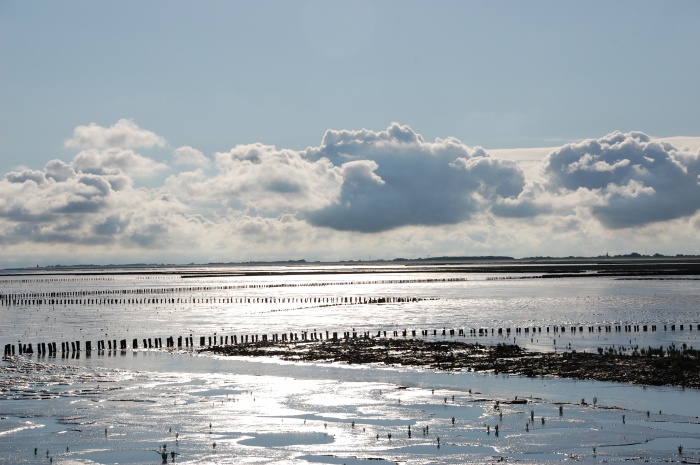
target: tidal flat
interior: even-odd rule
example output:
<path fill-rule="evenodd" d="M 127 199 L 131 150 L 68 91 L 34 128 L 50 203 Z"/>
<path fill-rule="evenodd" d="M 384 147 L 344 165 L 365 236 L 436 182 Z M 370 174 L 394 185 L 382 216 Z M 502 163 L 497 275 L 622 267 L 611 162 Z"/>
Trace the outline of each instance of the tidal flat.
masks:
<path fill-rule="evenodd" d="M 514 344 L 501 343 L 494 345 L 470 344 L 451 340 L 394 339 L 362 337 L 333 340 L 306 341 L 285 344 L 265 343 L 211 347 L 203 350 L 222 355 L 257 357 L 276 357 L 289 361 L 312 361 L 339 362 L 351 364 L 381 364 L 397 366 L 415 366 L 438 370 L 487 372 L 497 374 L 513 374 L 531 377 L 551 376 L 584 380 L 612 381 L 642 385 L 700 388 L 700 351 L 686 347 L 650 348 L 627 353 L 601 349 L 594 353 L 572 351 L 554 352 L 537 352 L 527 351 Z"/>
<path fill-rule="evenodd" d="M 0 463 L 17 464 L 207 463 L 420 463 L 520 463 L 603 462 L 700 463 L 700 393 L 694 351 L 700 337 L 700 292 L 694 271 L 675 261 L 644 268 L 619 263 L 597 271 L 559 262 L 545 270 L 526 264 L 395 265 L 234 266 L 104 270 L 82 269 L 12 272 L 0 277 L 3 317 L 0 324 L 3 345 L 33 344 L 34 352 L 5 356 L 0 364 Z M 145 341 L 169 338 L 184 344 L 149 348 Z M 96 350 L 102 341 L 127 341 L 127 347 Z M 57 353 L 37 353 L 41 342 L 57 342 Z M 80 343 L 81 350 L 61 350 L 61 343 Z M 678 380 L 668 373 L 684 373 Z"/>

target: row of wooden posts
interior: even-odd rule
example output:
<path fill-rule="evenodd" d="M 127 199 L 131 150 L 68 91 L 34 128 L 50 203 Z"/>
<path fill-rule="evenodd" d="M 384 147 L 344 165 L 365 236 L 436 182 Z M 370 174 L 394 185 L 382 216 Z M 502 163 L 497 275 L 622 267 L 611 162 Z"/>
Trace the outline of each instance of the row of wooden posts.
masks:
<path fill-rule="evenodd" d="M 104 299 L 86 298 L 66 298 L 0 299 L 0 306 L 14 306 L 67 305 L 131 305 L 154 304 L 254 304 L 258 303 L 267 304 L 296 303 L 323 304 L 375 304 L 417 302 L 427 299 L 415 297 L 399 297 L 395 296 L 377 297 L 352 296 L 348 297 L 254 297 L 246 296 L 244 297 L 194 297 L 160 298 L 153 297 L 145 298 L 108 298 Z"/>
<path fill-rule="evenodd" d="M 398 284 L 458 282 L 467 281 L 469 278 L 457 277 L 445 278 L 396 279 L 386 280 L 358 281 L 339 282 L 293 283 L 243 284 L 213 286 L 187 286 L 152 288 L 113 289 L 102 289 L 38 292 L 4 293 L 0 292 L 0 305 L 27 305 L 59 300 L 64 301 L 79 300 L 79 298 L 130 295 L 145 295 L 186 294 L 247 289 L 261 289 L 297 287 L 352 286 L 374 284 Z M 104 298 L 96 300 L 104 301 L 109 299 Z"/>
<path fill-rule="evenodd" d="M 375 334 L 368 332 L 344 331 L 341 336 L 339 332 L 325 331 L 325 340 L 335 340 L 361 337 L 365 338 L 376 337 L 417 337 L 419 330 L 422 337 L 443 336 L 480 336 L 496 335 L 509 337 L 512 333 L 519 334 L 542 333 L 542 327 L 516 327 L 513 332 L 510 328 L 484 328 L 428 330 L 429 329 L 395 330 L 389 335 L 384 331 L 379 331 Z M 199 336 L 199 348 L 221 345 L 230 345 L 247 344 L 309 341 L 324 340 L 324 331 L 310 331 L 256 335 L 230 335 Z M 571 333 L 583 332 L 587 329 L 589 333 L 598 332 L 638 332 L 657 331 L 657 325 L 614 325 L 580 326 L 573 325 L 568 328 Z M 165 338 L 165 347 L 169 349 L 195 349 L 193 335 L 183 337 L 178 335 L 177 341 L 171 336 Z M 127 339 L 121 339 L 118 345 L 116 339 L 111 340 L 97 340 L 96 351 L 128 350 Z M 143 338 L 140 345 L 137 337 L 132 340 L 131 349 L 163 349 L 163 338 Z M 33 354 L 34 350 L 32 343 L 21 343 L 15 344 L 5 344 L 4 355 Z M 57 355 L 57 342 L 37 343 L 37 351 L 39 355 Z M 61 342 L 61 354 L 81 352 L 81 341 Z M 566 333 L 567 326 L 545 326 L 545 333 Z M 663 331 L 676 331 L 677 324 L 664 324 Z M 85 352 L 89 353 L 93 351 L 92 341 L 85 341 Z M 684 330 L 685 324 L 678 324 L 678 330 Z M 693 324 L 688 324 L 688 330 L 693 331 Z M 695 328 L 700 331 L 700 324 L 696 324 Z"/>

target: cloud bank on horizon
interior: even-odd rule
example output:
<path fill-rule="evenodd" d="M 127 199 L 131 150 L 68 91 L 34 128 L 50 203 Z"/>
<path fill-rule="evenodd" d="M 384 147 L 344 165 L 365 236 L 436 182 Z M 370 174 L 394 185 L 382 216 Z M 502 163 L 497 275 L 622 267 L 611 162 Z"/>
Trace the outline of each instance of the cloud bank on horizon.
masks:
<path fill-rule="evenodd" d="M 516 160 L 492 155 L 483 147 L 469 147 L 453 137 L 428 141 L 408 126 L 393 122 L 384 130 L 327 130 L 319 144 L 300 151 L 259 144 L 239 145 L 209 157 L 193 146 L 169 147 L 165 137 L 138 126 L 133 120 L 121 119 L 109 128 L 93 124 L 77 127 L 64 145 L 77 151 L 72 161 L 53 159 L 42 169 L 25 168 L 6 173 L 0 181 L 0 246 L 7 266 L 25 266 L 29 264 L 158 262 L 163 263 L 289 259 L 334 260 L 459 255 L 559 256 L 638 252 L 697 253 L 696 234 L 700 220 L 700 151 L 658 140 L 640 132 L 617 132 L 552 148 L 541 162 L 537 176 L 531 176 Z M 168 160 L 157 160 L 143 152 L 166 151 Z"/>

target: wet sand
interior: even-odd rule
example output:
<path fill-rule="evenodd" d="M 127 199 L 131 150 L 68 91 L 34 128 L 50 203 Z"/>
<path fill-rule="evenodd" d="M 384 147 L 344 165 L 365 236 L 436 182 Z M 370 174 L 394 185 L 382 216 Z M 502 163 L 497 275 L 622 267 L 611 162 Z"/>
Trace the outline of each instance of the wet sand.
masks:
<path fill-rule="evenodd" d="M 340 362 L 350 364 L 380 364 L 400 366 L 418 366 L 439 370 L 489 372 L 497 374 L 515 374 L 530 377 L 554 376 L 564 378 L 619 382 L 643 385 L 700 388 L 700 359 L 697 352 L 691 349 L 641 355 L 614 352 L 592 353 L 571 351 L 555 352 L 533 352 L 525 350 L 514 344 L 482 345 L 450 341 L 433 341 L 414 339 L 352 338 L 348 339 L 283 343 L 266 343 L 213 347 L 202 350 L 221 355 L 249 357 L 275 357 L 288 361 L 325 362 Z"/>

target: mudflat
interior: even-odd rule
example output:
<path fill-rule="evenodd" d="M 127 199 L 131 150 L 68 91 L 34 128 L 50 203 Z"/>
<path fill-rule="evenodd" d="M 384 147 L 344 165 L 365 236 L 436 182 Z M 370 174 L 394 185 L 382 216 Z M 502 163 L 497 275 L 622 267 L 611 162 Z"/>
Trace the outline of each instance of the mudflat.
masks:
<path fill-rule="evenodd" d="M 210 347 L 202 350 L 222 355 L 250 357 L 276 357 L 288 361 L 325 362 L 339 362 L 351 364 L 381 364 L 399 366 L 419 366 L 439 370 L 490 372 L 497 374 L 516 374 L 531 377 L 552 376 L 566 378 L 621 382 L 642 385 L 667 385 L 700 389 L 700 352 L 691 348 L 643 349 L 639 352 L 627 353 L 600 350 L 595 353 L 570 351 L 548 352 L 533 352 L 525 350 L 514 344 L 486 345 L 453 341 L 437 341 L 414 339 L 368 338 L 355 338 L 276 343 L 268 342 L 252 344 Z"/>

